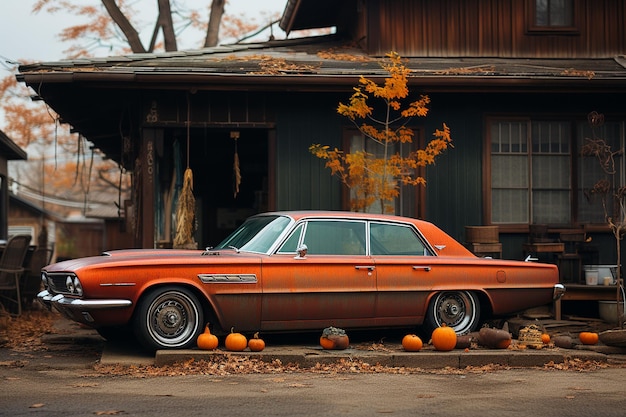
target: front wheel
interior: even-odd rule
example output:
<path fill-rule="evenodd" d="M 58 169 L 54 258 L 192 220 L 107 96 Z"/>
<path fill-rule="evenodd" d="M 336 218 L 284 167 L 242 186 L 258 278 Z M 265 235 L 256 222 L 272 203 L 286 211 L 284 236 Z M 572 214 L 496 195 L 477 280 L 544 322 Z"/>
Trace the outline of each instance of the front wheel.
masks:
<path fill-rule="evenodd" d="M 203 311 L 197 297 L 191 291 L 182 287 L 169 286 L 155 289 L 148 292 L 138 303 L 135 318 L 135 330 L 137 339 L 147 348 L 151 350 L 162 349 L 181 349 L 195 346 L 197 338 L 203 329 Z"/>
<path fill-rule="evenodd" d="M 449 327 L 453 328 L 457 334 L 461 335 L 466 334 L 476 329 L 479 325 L 480 313 L 480 304 L 478 298 L 474 293 L 467 291 L 445 291 L 437 294 L 431 301 L 428 307 L 425 323 L 430 332 L 444 323 Z"/>

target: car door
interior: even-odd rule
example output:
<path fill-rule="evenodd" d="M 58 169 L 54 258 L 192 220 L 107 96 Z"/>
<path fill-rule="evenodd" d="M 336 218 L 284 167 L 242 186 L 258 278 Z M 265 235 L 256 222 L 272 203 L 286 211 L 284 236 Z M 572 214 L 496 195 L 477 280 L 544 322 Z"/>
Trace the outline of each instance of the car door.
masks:
<path fill-rule="evenodd" d="M 376 325 L 410 325 L 421 321 L 425 313 L 427 298 L 429 292 L 435 284 L 434 263 L 436 259 L 425 242 L 411 225 L 398 223 L 382 222 L 370 222 L 370 250 L 376 267 L 377 277 L 377 298 L 375 311 Z"/>
<path fill-rule="evenodd" d="M 366 255 L 366 222 L 358 220 L 328 219 L 315 219 L 299 224 L 277 252 L 264 261 L 263 274 L 262 330 L 319 329 L 332 325 L 342 327 L 362 326 L 370 321 L 374 314 L 376 283 L 376 272 L 371 258 Z M 307 245 L 308 251 L 305 256 L 297 256 L 296 247 L 303 244 Z"/>

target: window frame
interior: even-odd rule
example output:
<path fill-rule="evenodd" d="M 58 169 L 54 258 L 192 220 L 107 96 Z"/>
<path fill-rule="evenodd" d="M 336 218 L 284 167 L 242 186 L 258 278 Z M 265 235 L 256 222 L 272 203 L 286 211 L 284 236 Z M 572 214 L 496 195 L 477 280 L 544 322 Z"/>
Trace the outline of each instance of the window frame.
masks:
<path fill-rule="evenodd" d="M 531 129 L 533 122 L 546 122 L 567 121 L 571 124 L 570 157 L 570 222 L 566 224 L 548 224 L 552 227 L 576 227 L 584 224 L 586 228 L 597 230 L 607 230 L 608 226 L 605 222 L 599 223 L 581 219 L 583 213 L 580 207 L 581 198 L 585 190 L 582 186 L 580 176 L 585 175 L 581 162 L 586 156 L 580 155 L 580 149 L 586 138 L 581 136 L 580 125 L 588 123 L 586 116 L 575 114 L 564 114 L 542 115 L 529 113 L 523 116 L 518 115 L 494 114 L 485 117 L 485 130 L 483 148 L 483 221 L 485 225 L 497 224 L 502 232 L 527 232 L 529 225 L 534 224 L 530 207 L 532 203 L 532 181 L 529 185 L 529 218 L 527 223 L 493 223 L 492 192 L 492 180 L 493 170 L 491 157 L 492 153 L 492 124 L 502 121 L 525 121 Z M 623 149 L 626 144 L 626 119 L 621 117 L 607 117 L 606 123 L 615 123 L 620 127 L 618 141 Z M 618 163 L 620 167 L 622 178 L 626 173 L 626 157 L 622 157 Z M 532 134 L 529 130 L 528 136 L 532 139 Z M 532 153 L 532 147 L 527 152 Z M 528 176 L 533 176 L 531 170 Z"/>
<path fill-rule="evenodd" d="M 551 25 L 537 25 L 537 13 L 536 0 L 526 0 L 526 33 L 529 35 L 580 35 L 581 30 L 580 17 L 580 0 L 568 0 L 571 2 L 572 14 L 572 24 L 567 26 Z"/>

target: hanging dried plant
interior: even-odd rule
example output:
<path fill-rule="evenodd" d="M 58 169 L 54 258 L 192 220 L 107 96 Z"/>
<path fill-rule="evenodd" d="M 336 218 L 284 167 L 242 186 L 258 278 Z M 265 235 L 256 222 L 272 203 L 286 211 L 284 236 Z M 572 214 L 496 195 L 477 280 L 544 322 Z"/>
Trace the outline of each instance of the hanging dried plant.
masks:
<path fill-rule="evenodd" d="M 194 226 L 195 222 L 195 199 L 193 195 L 193 176 L 191 168 L 187 168 L 184 173 L 184 180 L 182 190 L 177 204 L 176 215 L 176 235 L 174 239 L 174 248 L 183 249 L 197 249 L 197 244 L 193 237 Z"/>

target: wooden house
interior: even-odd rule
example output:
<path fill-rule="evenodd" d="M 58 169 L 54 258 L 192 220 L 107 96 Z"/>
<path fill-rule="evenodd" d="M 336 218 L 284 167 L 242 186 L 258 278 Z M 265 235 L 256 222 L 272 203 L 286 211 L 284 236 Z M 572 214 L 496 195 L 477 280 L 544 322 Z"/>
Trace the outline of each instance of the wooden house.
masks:
<path fill-rule="evenodd" d="M 379 60 L 392 50 L 399 53 L 412 71 L 409 86 L 414 97 L 427 93 L 431 99 L 430 114 L 414 123 L 419 146 L 444 122 L 451 128 L 454 147 L 426 170 L 426 188 L 403 189 L 396 213 L 433 221 L 462 242 L 467 225 L 498 225 L 505 258 L 522 259 L 532 225 L 546 225 L 548 235 L 555 236 L 565 230 L 582 228 L 597 246 L 598 263 L 614 263 L 615 245 L 605 223 L 601 204 L 587 197 L 599 171 L 592 158 L 581 156 L 581 147 L 597 132 L 589 124 L 588 115 L 595 111 L 604 116 L 604 124 L 596 130 L 619 150 L 624 146 L 626 127 L 626 3 L 614 0 L 288 0 L 280 25 L 288 33 L 301 29 L 333 27 L 333 35 L 222 46 L 198 50 L 48 62 L 20 66 L 18 79 L 30 86 L 60 115 L 61 119 L 134 174 L 135 192 L 125 208 L 133 220 L 135 247 L 170 247 L 173 238 L 172 215 L 185 168 L 193 169 L 197 214 L 196 240 L 201 247 L 214 245 L 250 214 L 271 209 L 348 209 L 345 189 L 308 150 L 311 144 L 320 143 L 344 149 L 359 142 L 360 136 L 350 121 L 336 113 L 338 103 L 348 100 L 361 75 L 380 81 L 385 75 Z M 242 180 L 238 194 L 233 191 L 233 158 L 237 151 Z M 624 178 L 623 156 L 616 155 L 617 178 Z"/>
<path fill-rule="evenodd" d="M 4 132 L 0 131 L 0 240 L 8 240 L 8 225 L 10 193 L 10 187 L 8 173 L 8 161 L 15 160 L 26 160 L 27 156 L 26 152 L 11 140 Z"/>

